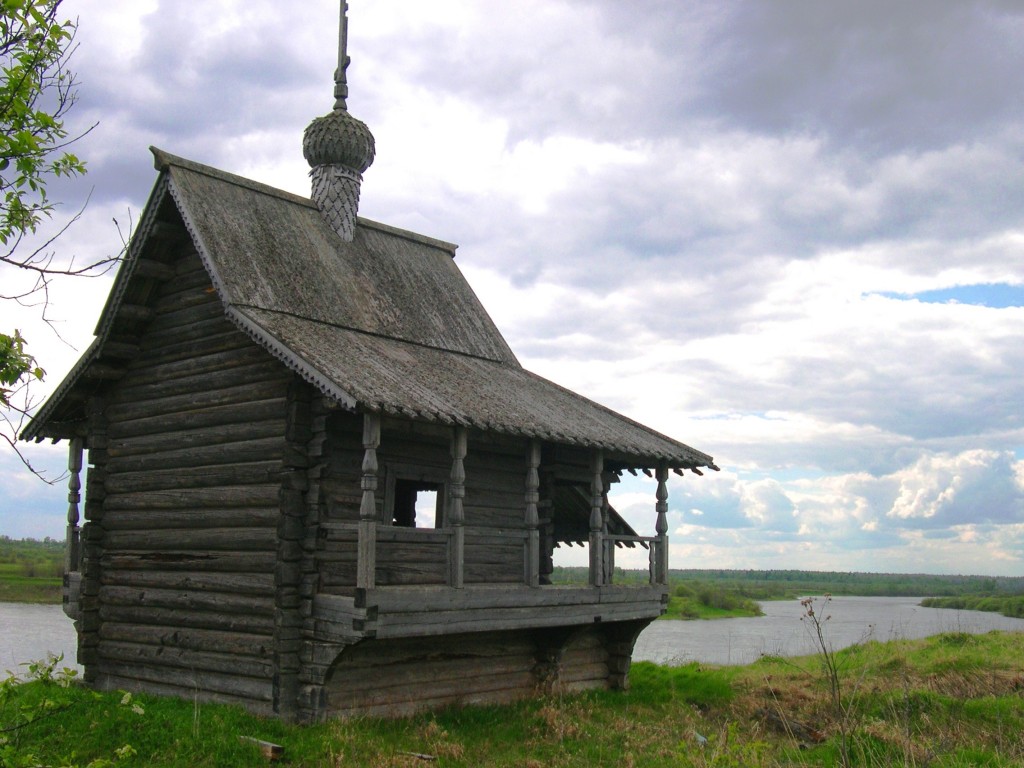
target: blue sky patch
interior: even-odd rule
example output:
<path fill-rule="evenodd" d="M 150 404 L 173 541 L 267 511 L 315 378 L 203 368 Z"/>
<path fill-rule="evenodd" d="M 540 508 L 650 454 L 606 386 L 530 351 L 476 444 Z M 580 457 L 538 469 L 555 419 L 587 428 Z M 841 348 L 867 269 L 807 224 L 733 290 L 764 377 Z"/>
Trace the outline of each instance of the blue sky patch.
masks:
<path fill-rule="evenodd" d="M 956 303 L 995 308 L 1024 307 L 1024 285 L 1016 285 L 1003 283 L 958 286 L 915 293 L 879 292 L 878 295 L 899 300 L 916 300 L 926 303 Z"/>

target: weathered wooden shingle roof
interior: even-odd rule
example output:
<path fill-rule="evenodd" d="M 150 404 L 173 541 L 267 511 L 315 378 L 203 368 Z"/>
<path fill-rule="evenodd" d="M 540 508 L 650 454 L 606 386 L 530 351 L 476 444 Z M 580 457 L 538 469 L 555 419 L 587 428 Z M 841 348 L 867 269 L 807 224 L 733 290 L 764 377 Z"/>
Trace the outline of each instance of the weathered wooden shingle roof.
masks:
<path fill-rule="evenodd" d="M 618 458 L 642 466 L 665 460 L 673 467 L 713 467 L 712 458 L 523 369 L 453 261 L 456 246 L 361 219 L 351 243 L 339 239 L 309 200 L 154 150 L 160 176 L 146 212 L 173 201 L 213 282 L 229 319 L 274 355 L 344 407 L 605 449 Z M 145 248 L 134 242 L 97 328 L 97 341 L 25 431 L 23 438 L 63 436 L 46 425 L 57 418 L 63 398 L 75 385 L 84 367 L 97 359 L 129 286 L 134 260 Z M 151 236 L 145 213 L 136 240 Z"/>

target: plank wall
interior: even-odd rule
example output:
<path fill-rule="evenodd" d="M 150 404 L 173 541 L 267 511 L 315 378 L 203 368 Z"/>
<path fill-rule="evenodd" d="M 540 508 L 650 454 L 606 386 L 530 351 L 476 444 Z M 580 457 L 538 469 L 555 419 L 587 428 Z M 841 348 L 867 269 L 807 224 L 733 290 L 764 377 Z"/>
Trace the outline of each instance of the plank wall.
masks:
<path fill-rule="evenodd" d="M 574 691 L 592 688 L 617 687 L 609 674 L 609 638 L 603 628 L 588 627 L 576 630 L 537 630 L 513 632 L 487 632 L 428 638 L 365 641 L 344 650 L 335 663 L 325 687 L 327 694 L 327 717 L 369 716 L 398 717 L 447 706 L 506 703 L 544 692 Z"/>
<path fill-rule="evenodd" d="M 241 703 L 258 712 L 273 710 L 275 590 L 282 465 L 290 373 L 229 323 L 195 252 L 177 259 L 174 278 L 162 284 L 151 304 L 156 314 L 139 339 L 140 350 L 123 377 L 109 388 L 104 411 L 107 445 L 101 527 L 98 640 L 90 673 L 99 687 L 127 689 Z"/>
<path fill-rule="evenodd" d="M 471 430 L 465 462 L 465 583 L 521 583 L 524 577 L 526 441 Z M 379 522 L 390 524 L 388 484 L 393 475 L 446 482 L 451 470 L 449 431 L 446 427 L 390 420 L 385 425 L 377 455 L 380 468 L 377 498 Z M 334 413 L 329 420 L 322 491 L 327 522 L 355 524 L 359 520 L 361 468 L 363 457 L 361 416 Z M 396 529 L 381 533 L 377 547 L 377 585 L 444 584 L 447 576 L 445 538 L 431 529 Z M 355 530 L 332 533 L 322 541 L 318 553 L 321 571 L 320 590 L 333 594 L 350 594 L 355 584 L 356 553 Z"/>

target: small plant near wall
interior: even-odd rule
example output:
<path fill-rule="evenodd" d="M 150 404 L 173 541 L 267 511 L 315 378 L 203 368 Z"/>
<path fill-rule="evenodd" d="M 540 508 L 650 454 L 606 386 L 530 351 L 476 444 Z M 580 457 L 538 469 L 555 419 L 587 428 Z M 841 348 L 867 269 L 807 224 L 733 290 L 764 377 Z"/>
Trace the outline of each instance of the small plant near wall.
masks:
<path fill-rule="evenodd" d="M 63 655 L 49 654 L 46 659 L 22 665 L 26 671 L 21 676 L 8 671 L 7 677 L 0 682 L 0 768 L 29 768 L 45 764 L 36 753 L 40 731 L 44 732 L 65 713 L 92 700 L 100 700 L 97 693 L 83 700 L 78 684 L 77 671 L 62 665 Z M 129 743 L 113 749 L 111 756 L 92 760 L 80 765 L 84 768 L 106 768 L 136 755 L 136 751 Z M 145 714 L 144 707 L 129 693 L 124 693 L 118 705 L 139 717 Z M 79 766 L 73 754 L 61 755 L 57 764 L 71 768 Z"/>

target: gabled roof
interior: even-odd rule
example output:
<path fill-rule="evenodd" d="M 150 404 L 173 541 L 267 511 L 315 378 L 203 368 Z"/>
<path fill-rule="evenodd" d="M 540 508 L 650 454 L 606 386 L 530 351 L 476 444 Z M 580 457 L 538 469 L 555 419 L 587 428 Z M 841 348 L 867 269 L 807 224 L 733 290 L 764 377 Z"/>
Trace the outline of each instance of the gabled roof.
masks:
<path fill-rule="evenodd" d="M 454 245 L 359 218 L 353 242 L 345 242 L 324 222 L 312 201 L 153 149 L 161 173 L 96 330 L 97 339 L 23 433 L 21 438 L 67 437 L 66 423 L 80 417 L 67 399 L 88 367 L 101 363 L 115 322 L 136 287 L 133 277 L 150 238 L 158 228 L 156 210 L 173 205 L 185 225 L 230 320 L 294 371 L 345 407 L 434 422 L 460 425 L 607 450 L 610 457 L 641 467 L 664 461 L 675 467 L 714 467 L 712 458 L 523 369 L 454 263 Z"/>

